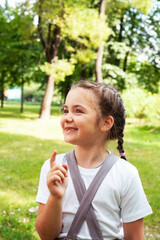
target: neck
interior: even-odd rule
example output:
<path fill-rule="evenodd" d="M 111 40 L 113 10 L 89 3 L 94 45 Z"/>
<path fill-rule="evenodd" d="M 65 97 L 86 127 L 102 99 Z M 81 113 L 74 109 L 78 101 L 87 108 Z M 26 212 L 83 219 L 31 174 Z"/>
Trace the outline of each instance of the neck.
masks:
<path fill-rule="evenodd" d="M 75 149 L 75 154 L 77 161 L 78 165 L 85 168 L 95 168 L 103 162 L 108 155 L 108 151 L 105 148 L 105 146 L 101 146 L 101 147 L 98 145 L 94 145 L 96 146 L 86 147 L 76 146 Z"/>

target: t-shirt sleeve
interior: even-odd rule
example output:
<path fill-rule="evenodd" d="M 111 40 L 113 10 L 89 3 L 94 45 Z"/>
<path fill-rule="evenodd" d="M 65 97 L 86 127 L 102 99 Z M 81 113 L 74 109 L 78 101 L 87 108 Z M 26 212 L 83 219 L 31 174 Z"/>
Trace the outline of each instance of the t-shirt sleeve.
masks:
<path fill-rule="evenodd" d="M 39 203 L 41 203 L 46 204 L 50 194 L 49 190 L 47 186 L 47 175 L 49 171 L 50 167 L 49 166 L 49 161 L 46 161 L 43 165 L 41 169 L 39 184 L 38 191 L 36 198 L 36 202 Z"/>
<path fill-rule="evenodd" d="M 152 214 L 152 210 L 148 202 L 142 186 L 142 184 L 139 176 L 138 171 L 136 173 L 125 186 L 123 190 L 121 201 L 121 213 L 122 221 L 125 222 L 130 222 L 135 221 L 144 217 L 148 215 Z"/>

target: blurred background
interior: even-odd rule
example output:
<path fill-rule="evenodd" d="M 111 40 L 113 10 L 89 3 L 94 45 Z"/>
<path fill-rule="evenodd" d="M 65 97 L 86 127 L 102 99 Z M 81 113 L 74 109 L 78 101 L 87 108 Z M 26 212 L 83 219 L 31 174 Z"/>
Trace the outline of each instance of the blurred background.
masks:
<path fill-rule="evenodd" d="M 160 240 L 160 232 L 159 228 L 160 220 L 159 192 L 160 178 L 160 66 L 160 1 L 156 0 L 87 0 L 72 1 L 68 0 L 16 0 L 1 0 L 0 9 L 0 137 L 0 240 L 38 240 L 34 225 L 37 209 L 35 201 L 41 167 L 44 161 L 50 157 L 55 148 L 59 153 L 70 151 L 73 147 L 64 143 L 59 121 L 62 115 L 62 107 L 67 93 L 71 85 L 82 79 L 92 81 L 109 83 L 115 86 L 122 96 L 127 114 L 127 122 L 125 132 L 125 149 L 128 160 L 138 168 L 145 192 L 155 214 L 145 218 L 145 239 L 151 239 Z M 110 143 L 110 149 L 117 154 L 116 143 Z"/>

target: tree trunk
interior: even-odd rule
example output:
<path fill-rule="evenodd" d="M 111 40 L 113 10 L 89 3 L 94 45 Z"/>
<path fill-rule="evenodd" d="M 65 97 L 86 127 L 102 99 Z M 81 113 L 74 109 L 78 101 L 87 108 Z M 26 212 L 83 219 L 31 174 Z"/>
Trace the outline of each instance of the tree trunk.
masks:
<path fill-rule="evenodd" d="M 86 70 L 85 65 L 86 64 L 82 65 L 81 78 L 82 80 L 86 80 Z"/>
<path fill-rule="evenodd" d="M 21 89 L 22 87 L 21 94 L 21 107 L 20 112 L 23 113 L 24 109 L 23 110 L 24 97 L 24 80 L 22 78 L 22 82 Z"/>
<path fill-rule="evenodd" d="M 118 38 L 118 42 L 122 42 L 123 38 L 123 36 L 122 33 L 123 35 L 124 25 L 123 27 L 124 23 L 124 15 L 122 15 L 120 21 L 120 30 Z"/>
<path fill-rule="evenodd" d="M 102 44 L 98 49 L 98 53 L 96 61 L 95 69 L 96 75 L 96 81 L 100 83 L 104 82 L 103 81 L 102 70 L 102 63 L 103 55 L 104 47 Z"/>
<path fill-rule="evenodd" d="M 127 64 L 129 53 L 129 52 L 128 50 L 124 59 L 123 66 L 123 71 L 126 72 Z"/>
<path fill-rule="evenodd" d="M 54 88 L 54 78 L 49 75 L 47 75 L 47 83 L 44 96 L 42 102 L 40 111 L 40 115 L 39 118 L 43 120 L 48 120 L 50 117 L 51 106 L 53 94 Z M 56 26 L 53 32 L 53 36 L 51 40 L 51 45 L 49 49 L 47 46 L 46 51 L 46 55 L 48 62 L 53 63 L 55 63 L 57 60 L 58 47 L 60 42 L 60 28 L 57 26 Z"/>
<path fill-rule="evenodd" d="M 122 42 L 123 38 L 123 36 L 122 33 L 123 35 L 124 25 L 123 27 L 124 23 L 124 15 L 122 15 L 120 21 L 120 29 L 118 38 L 118 42 Z M 120 59 L 116 58 L 115 61 L 115 65 L 119 67 L 120 65 Z"/>
<path fill-rule="evenodd" d="M 4 76 L 5 78 L 4 74 L 5 76 L 4 71 L 2 71 L 1 76 L 1 89 L 0 87 L 1 95 L 1 108 L 3 108 L 4 98 Z"/>
<path fill-rule="evenodd" d="M 40 116 L 39 118 L 43 120 L 48 120 L 50 116 L 51 106 L 53 94 L 54 86 L 54 82 L 53 78 L 49 75 L 47 77 L 47 83 L 45 93 L 41 106 L 40 112 Z"/>
<path fill-rule="evenodd" d="M 102 62 L 103 56 L 104 46 L 102 43 L 102 45 L 98 47 L 97 56 L 97 58 L 95 64 L 95 70 L 96 78 L 96 82 L 101 82 L 99 83 L 103 82 L 102 67 Z M 100 0 L 100 4 L 99 13 L 102 18 L 104 18 L 105 12 L 105 2 L 107 1 L 103 0 Z"/>
<path fill-rule="evenodd" d="M 3 108 L 4 98 L 4 94 L 3 93 L 4 89 L 2 87 L 1 94 L 1 108 Z"/>
<path fill-rule="evenodd" d="M 60 41 L 60 29 L 56 24 L 54 27 L 53 32 L 51 29 L 51 24 L 48 25 L 47 40 L 45 37 L 42 26 L 42 18 L 43 17 L 39 16 L 38 26 L 38 30 L 40 35 L 41 42 L 46 55 L 47 62 L 51 63 L 55 63 L 57 61 L 57 57 L 58 49 Z M 54 79 L 49 75 L 47 75 L 47 83 L 44 96 L 42 101 L 39 118 L 44 120 L 48 120 L 50 116 L 51 106 L 53 93 L 54 87 Z M 40 13 L 42 13 L 42 7 L 40 4 Z M 42 0 L 41 0 L 41 4 L 42 2 Z"/>

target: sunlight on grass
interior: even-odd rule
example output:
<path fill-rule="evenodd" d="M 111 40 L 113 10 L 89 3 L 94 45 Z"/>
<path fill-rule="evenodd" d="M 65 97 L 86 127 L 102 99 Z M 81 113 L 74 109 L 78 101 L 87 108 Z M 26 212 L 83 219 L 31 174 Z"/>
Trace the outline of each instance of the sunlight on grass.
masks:
<path fill-rule="evenodd" d="M 3 119 L 1 120 L 0 129 L 1 132 L 5 132 L 18 134 L 22 134 L 29 135 L 43 139 L 56 139 L 63 140 L 63 135 L 61 130 L 60 129 L 60 117 L 58 116 L 54 116 L 56 117 L 51 117 L 51 119 L 47 121 L 37 120 L 39 119 L 34 120 L 30 120 L 26 119 L 27 120 L 23 120 L 17 119 L 19 120 L 13 119 Z"/>
<path fill-rule="evenodd" d="M 60 128 L 60 120 L 61 116 L 59 113 L 59 107 L 55 106 L 52 106 L 52 111 L 54 115 L 55 116 L 51 115 L 50 120 L 46 121 L 40 120 L 38 119 L 39 113 L 39 106 L 30 105 L 32 106 L 27 105 L 23 108 L 25 108 L 25 112 L 21 114 L 19 111 L 19 107 L 16 102 L 16 104 L 11 103 L 13 104 L 7 104 L 7 107 L 2 110 L 4 111 L 1 111 L 0 130 L 1 132 L 5 132 L 17 134 L 29 135 L 43 139 L 56 139 L 63 140 L 63 136 L 62 132 Z"/>
<path fill-rule="evenodd" d="M 158 127 L 154 127 L 152 126 L 148 127 L 142 126 L 127 125 L 126 130 L 127 142 L 137 142 L 141 143 L 146 146 L 149 147 L 153 145 L 159 147 L 160 133 L 160 128 Z M 141 135 L 140 137 L 141 141 L 139 141 L 139 135 L 141 131 Z M 154 132 L 154 138 L 152 137 L 153 135 Z M 132 127 L 134 126 L 134 128 Z"/>
<path fill-rule="evenodd" d="M 10 189 L 6 189 L 6 191 L 0 191 L 0 198 L 2 199 L 3 205 L 9 206 L 16 207 L 17 205 L 23 207 L 24 205 L 28 205 L 33 204 L 33 197 L 29 196 L 27 196 L 27 199 L 25 195 L 26 194 L 24 194 L 20 196 L 18 192 L 14 191 L 13 191 Z"/>

